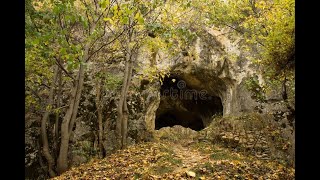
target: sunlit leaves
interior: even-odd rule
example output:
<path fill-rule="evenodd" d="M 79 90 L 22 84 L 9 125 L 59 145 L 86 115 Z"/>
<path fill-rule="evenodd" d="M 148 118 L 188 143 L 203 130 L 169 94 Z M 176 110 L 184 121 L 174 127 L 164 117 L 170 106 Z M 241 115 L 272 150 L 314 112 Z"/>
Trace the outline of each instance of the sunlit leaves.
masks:
<path fill-rule="evenodd" d="M 144 23 L 144 19 L 141 13 L 139 12 L 141 11 L 137 12 L 134 18 L 138 21 L 139 24 L 143 24 Z"/>
<path fill-rule="evenodd" d="M 112 90 L 110 91 L 118 89 L 120 87 L 122 83 L 122 78 L 119 77 L 109 73 L 108 73 L 104 74 L 104 76 L 105 82 L 104 82 L 106 90 Z"/>
<path fill-rule="evenodd" d="M 260 85 L 260 83 L 257 76 L 253 76 L 249 78 L 245 81 L 246 88 L 251 91 L 253 99 L 254 99 L 259 102 L 264 102 L 266 98 L 265 95 L 266 91 L 266 87 Z"/>
<path fill-rule="evenodd" d="M 264 70 L 262 72 L 272 74 L 273 78 L 278 78 L 282 71 L 290 71 L 290 70 L 294 64 L 294 43 L 295 38 L 294 33 L 295 29 L 294 4 L 294 0 L 276 0 L 272 1 L 260 0 L 253 1 L 247 0 L 231 0 L 229 1 L 215 1 L 215 6 L 207 6 L 203 7 L 203 4 L 198 3 L 197 5 L 202 7 L 208 12 L 209 24 L 222 28 L 229 28 L 236 34 L 244 39 L 241 44 L 241 50 L 249 55 L 248 59 L 252 59 L 254 63 L 259 64 Z"/>
<path fill-rule="evenodd" d="M 101 0 L 100 2 L 101 8 L 105 9 L 110 5 L 110 1 L 108 0 Z"/>
<path fill-rule="evenodd" d="M 103 18 L 104 21 L 109 21 L 111 24 L 112 20 L 112 19 L 108 17 Z"/>

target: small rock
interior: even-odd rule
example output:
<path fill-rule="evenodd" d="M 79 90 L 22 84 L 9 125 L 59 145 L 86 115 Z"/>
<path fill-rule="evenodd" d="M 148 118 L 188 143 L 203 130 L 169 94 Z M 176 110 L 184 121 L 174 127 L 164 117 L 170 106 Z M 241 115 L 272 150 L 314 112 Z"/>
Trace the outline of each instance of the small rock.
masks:
<path fill-rule="evenodd" d="M 192 177 L 196 177 L 196 173 L 192 171 L 188 171 L 186 172 L 187 176 Z"/>
<path fill-rule="evenodd" d="M 253 148 L 253 145 L 248 145 L 245 147 L 249 149 Z"/>
<path fill-rule="evenodd" d="M 270 160 L 272 158 L 268 157 L 263 157 L 259 159 L 266 160 Z"/>
<path fill-rule="evenodd" d="M 236 137 L 233 139 L 237 142 L 239 142 L 241 140 L 237 137 Z"/>
<path fill-rule="evenodd" d="M 262 148 L 263 147 L 261 143 L 258 142 L 256 145 L 257 148 Z"/>

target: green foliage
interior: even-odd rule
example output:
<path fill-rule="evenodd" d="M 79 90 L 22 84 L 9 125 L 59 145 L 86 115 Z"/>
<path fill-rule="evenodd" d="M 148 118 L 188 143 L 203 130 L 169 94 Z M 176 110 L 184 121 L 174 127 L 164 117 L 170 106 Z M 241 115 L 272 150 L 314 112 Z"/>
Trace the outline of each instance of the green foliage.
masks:
<path fill-rule="evenodd" d="M 143 78 L 147 78 L 150 82 L 158 81 L 162 84 L 163 81 L 166 76 L 167 78 L 170 74 L 169 75 L 169 70 L 167 69 L 159 69 L 156 67 L 151 67 L 147 68 L 144 68 L 143 70 L 143 74 L 140 76 L 139 77 L 141 81 Z"/>
<path fill-rule="evenodd" d="M 294 0 L 274 0 L 270 1 L 264 0 L 233 0 L 229 1 L 215 1 L 215 5 L 205 7 L 205 10 L 208 12 L 209 24 L 213 24 L 218 27 L 226 27 L 232 29 L 237 34 L 243 36 L 242 49 L 244 51 L 248 51 L 250 55 L 249 59 L 261 66 L 267 77 L 276 79 L 284 77 L 281 75 L 283 71 L 291 71 L 294 66 L 295 42 L 295 5 Z"/>
<path fill-rule="evenodd" d="M 112 91 L 118 89 L 119 89 L 120 85 L 121 87 L 122 82 L 122 78 L 119 77 L 109 73 L 108 72 L 105 76 L 105 86 L 106 90 L 108 90 Z"/>
<path fill-rule="evenodd" d="M 110 5 L 110 1 L 108 0 L 102 0 L 99 2 L 102 8 L 105 9 Z"/>
<path fill-rule="evenodd" d="M 188 45 L 190 42 L 194 41 L 196 37 L 196 33 L 191 31 L 191 30 L 184 27 L 180 27 L 182 28 L 178 28 L 176 34 L 181 37 L 181 38 L 183 42 L 183 43 Z"/>
<path fill-rule="evenodd" d="M 142 48 L 151 54 L 153 60 L 162 60 L 156 58 L 171 59 L 186 50 L 196 58 L 200 56 L 191 47 L 197 36 L 201 36 L 205 28 L 221 29 L 226 28 L 242 39 L 238 44 L 243 55 L 256 64 L 263 73 L 265 80 L 264 84 L 260 83 L 257 76 L 253 76 L 246 81 L 245 85 L 252 92 L 252 96 L 259 102 L 265 102 L 267 92 L 274 87 L 280 87 L 285 80 L 289 101 L 294 102 L 295 26 L 294 0 L 200 0 L 196 1 L 186 0 L 154 0 L 150 1 L 134 0 L 117 1 L 103 0 L 95 1 L 61 0 L 27 0 L 25 8 L 25 56 L 26 84 L 25 105 L 27 111 L 36 111 L 41 113 L 45 110 L 64 113 L 66 104 L 62 104 L 58 109 L 55 104 L 48 106 L 46 104 L 53 75 L 53 69 L 58 63 L 62 73 L 62 102 L 69 102 L 70 94 L 64 90 L 76 87 L 74 83 L 80 66 L 90 64 L 88 60 L 94 61 L 94 72 L 87 72 L 96 74 L 103 90 L 116 91 L 120 89 L 123 79 L 111 73 L 105 73 L 103 69 L 113 60 L 117 62 L 125 56 L 128 50 L 140 53 Z M 170 165 L 178 166 L 182 163 L 181 159 L 176 159 L 172 150 L 168 149 L 159 158 L 156 166 L 151 167 L 157 174 L 164 174 L 174 170 Z M 254 128 L 265 127 L 259 116 L 244 116 L 240 118 L 234 117 L 226 120 L 225 130 L 231 125 L 238 126 L 245 130 Z M 163 68 L 159 69 L 151 63 L 150 67 L 144 66 L 140 79 L 147 79 L 151 82 L 158 81 L 162 82 L 165 77 L 169 75 L 169 69 Z M 227 151 L 214 151 L 202 148 L 203 152 L 208 153 L 212 160 L 239 160 Z M 89 142 L 83 142 L 79 151 L 74 153 L 93 155 L 97 153 Z M 214 126 L 225 118 L 220 115 L 216 115 L 210 128 L 222 127 L 225 125 Z M 160 138 L 177 142 L 182 138 L 177 135 L 165 135 Z M 136 165 L 145 165 L 156 159 L 150 159 Z M 212 164 L 205 164 L 204 169 L 213 170 Z M 140 178 L 142 173 L 138 172 L 135 177 Z M 55 93 L 53 102 L 56 103 L 57 97 Z M 167 55 L 166 57 L 160 56 L 158 52 Z M 149 151 L 141 156 L 150 155 Z M 237 57 L 227 55 L 229 59 Z M 211 131 L 215 134 L 220 131 Z M 120 161 L 114 160 L 112 164 Z M 142 162 L 137 160 L 133 162 Z"/>
<path fill-rule="evenodd" d="M 257 76 L 252 76 L 245 81 L 245 85 L 248 90 L 252 93 L 252 98 L 259 102 L 264 102 L 266 100 L 265 93 L 266 89 L 265 87 L 260 85 L 259 81 Z"/>
<path fill-rule="evenodd" d="M 211 154 L 210 158 L 214 159 L 215 160 L 240 160 L 239 157 L 233 155 L 229 152 L 227 152 L 220 150 L 222 151 L 218 151 Z"/>

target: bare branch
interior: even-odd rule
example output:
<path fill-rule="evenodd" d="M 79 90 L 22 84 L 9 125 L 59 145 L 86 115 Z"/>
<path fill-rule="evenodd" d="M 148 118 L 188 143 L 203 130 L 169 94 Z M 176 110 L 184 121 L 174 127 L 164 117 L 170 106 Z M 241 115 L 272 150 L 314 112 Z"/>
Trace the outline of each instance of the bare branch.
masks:
<path fill-rule="evenodd" d="M 111 8 L 111 4 L 113 4 L 113 2 L 110 2 L 110 3 L 109 7 L 105 8 L 103 11 L 99 16 L 95 22 L 96 23 L 100 20 L 106 10 L 108 10 L 107 13 L 108 15 Z"/>
<path fill-rule="evenodd" d="M 54 58 L 56 60 L 56 64 L 64 71 L 66 75 L 75 81 L 75 80 L 65 68 L 60 64 L 59 60 L 55 55 Z"/>
<path fill-rule="evenodd" d="M 86 61 L 85 59 L 85 62 L 88 62 L 93 55 L 99 51 L 104 47 L 112 43 L 116 40 L 127 30 L 131 28 L 135 25 L 136 25 L 136 22 L 138 21 L 133 22 L 130 26 L 127 26 L 129 27 L 125 29 L 124 28 L 122 32 L 118 34 L 115 38 L 110 41 L 106 43 L 101 46 L 88 57 Z"/>
<path fill-rule="evenodd" d="M 243 35 L 244 33 L 244 32 L 237 28 L 223 22 L 222 22 L 218 19 L 216 20 L 220 21 L 220 23 L 236 31 L 237 32 L 238 32 Z M 257 40 L 255 40 L 257 43 L 264 47 L 266 46 L 261 42 Z M 249 36 L 251 37 L 251 33 Z"/>
<path fill-rule="evenodd" d="M 62 21 L 60 12 L 58 16 L 59 20 L 59 24 L 62 31 L 66 29 L 65 28 Z M 63 33 L 66 41 L 70 47 L 69 39 L 65 33 Z"/>
<path fill-rule="evenodd" d="M 37 92 L 28 86 L 25 87 L 30 91 L 31 91 L 31 92 L 35 97 L 39 99 L 40 102 L 42 100 L 40 96 L 39 96 Z M 27 92 L 27 91 L 26 90 L 26 92 Z"/>
<path fill-rule="evenodd" d="M 114 36 L 116 36 L 116 34 L 108 25 L 107 28 L 111 31 Z M 127 49 L 123 46 L 123 43 L 120 43 L 120 45 L 121 45 L 123 49 Z"/>
<path fill-rule="evenodd" d="M 91 51 L 94 45 L 99 39 L 104 38 L 102 37 L 106 34 L 106 30 L 105 29 L 107 25 L 106 26 L 107 22 L 105 22 L 104 29 L 104 31 L 102 35 L 94 40 L 94 41 L 91 45 L 89 49 L 89 51 Z"/>
<path fill-rule="evenodd" d="M 112 40 L 111 41 L 106 43 L 101 46 L 88 57 L 86 61 L 85 59 L 85 62 L 88 62 L 93 55 L 99 51 L 104 47 L 112 43 L 113 42 L 125 32 L 125 30 L 123 31 L 117 36 Z"/>
<path fill-rule="evenodd" d="M 96 13 L 98 10 L 98 5 L 97 0 L 94 0 L 95 8 Z"/>
<path fill-rule="evenodd" d="M 91 31 L 91 24 L 88 14 L 88 10 L 86 10 L 86 16 L 88 20 L 89 32 L 89 36 L 91 34 L 90 29 Z"/>

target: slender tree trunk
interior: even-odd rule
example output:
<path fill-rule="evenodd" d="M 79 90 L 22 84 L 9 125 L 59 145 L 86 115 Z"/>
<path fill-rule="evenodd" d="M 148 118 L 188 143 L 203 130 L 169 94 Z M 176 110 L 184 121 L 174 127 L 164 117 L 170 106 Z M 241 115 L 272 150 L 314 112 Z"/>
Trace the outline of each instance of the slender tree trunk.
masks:
<path fill-rule="evenodd" d="M 80 68 L 76 81 L 75 85 L 72 90 L 71 97 L 69 102 L 69 106 L 61 124 L 61 141 L 59 154 L 57 162 L 57 172 L 60 174 L 67 170 L 68 168 L 68 163 L 67 159 L 69 142 L 69 136 L 70 138 L 69 129 L 69 124 L 71 120 L 72 116 L 73 111 L 74 113 L 74 108 L 76 105 L 76 98 L 78 91 L 79 82 L 80 78 L 80 74 L 82 70 L 83 67 L 80 67 Z"/>
<path fill-rule="evenodd" d="M 107 111 L 107 115 L 105 117 L 105 121 L 104 126 L 103 128 L 105 132 L 104 137 L 108 138 L 107 137 L 109 136 L 110 124 L 110 119 L 109 119 L 111 114 L 112 106 L 113 108 L 113 103 L 114 101 L 113 100 L 109 102 L 108 107 L 106 113 Z M 106 145 L 102 143 L 102 144 L 104 148 L 105 156 L 108 152 Z"/>
<path fill-rule="evenodd" d="M 72 90 L 68 109 L 65 115 L 61 125 L 61 142 L 58 160 L 57 161 L 57 172 L 60 174 L 64 172 L 68 169 L 68 151 L 70 135 L 71 132 L 76 118 L 79 105 L 80 101 L 81 93 L 83 88 L 85 68 L 83 64 L 88 57 L 89 45 L 89 43 L 86 43 L 84 51 L 84 55 L 80 64 L 80 68 L 76 79 L 75 85 Z"/>
<path fill-rule="evenodd" d="M 128 78 L 129 70 L 128 61 L 125 62 L 125 67 L 124 78 L 122 86 L 121 93 L 118 106 L 117 109 L 117 115 L 116 130 L 118 145 L 119 148 L 123 147 L 122 146 L 122 139 L 123 131 L 122 133 L 123 127 L 122 128 L 123 122 L 123 117 L 124 119 L 123 108 L 124 107 L 123 105 L 125 102 L 126 93 L 126 89 Z"/>
<path fill-rule="evenodd" d="M 123 101 L 122 107 L 123 105 L 123 115 L 121 125 L 122 123 L 121 137 L 122 135 L 121 144 L 122 145 L 121 147 L 122 149 L 126 147 L 127 143 L 126 144 L 127 136 L 127 129 L 128 115 L 127 100 L 127 96 L 130 79 L 130 73 L 131 69 L 130 64 L 131 64 L 130 59 L 130 50 L 128 45 L 129 39 L 127 43 L 126 62 L 126 66 L 129 66 L 125 69 L 127 69 L 126 78 L 125 77 L 126 81 L 124 84 L 124 88 Z"/>
<path fill-rule="evenodd" d="M 117 126 L 116 128 L 118 136 L 118 141 L 120 144 L 120 148 L 125 148 L 127 144 L 126 142 L 127 136 L 127 129 L 128 115 L 128 111 L 126 99 L 128 90 L 129 83 L 131 80 L 132 67 L 131 58 L 131 50 L 130 45 L 132 34 L 132 29 L 128 29 L 128 36 L 126 40 L 126 45 L 125 50 L 126 56 L 125 67 L 124 78 L 121 93 L 119 102 L 118 107 L 118 111 Z M 127 27 L 125 25 L 125 28 L 130 27 L 130 21 Z"/>
<path fill-rule="evenodd" d="M 127 145 L 127 141 L 126 143 L 127 137 L 127 132 L 128 116 L 129 114 L 127 104 L 127 93 L 129 89 L 131 80 L 132 73 L 133 67 L 132 61 L 130 57 L 129 61 L 128 70 L 129 68 L 128 76 L 127 80 L 124 100 L 123 107 L 123 114 L 122 129 L 122 148 L 125 148 Z"/>
<path fill-rule="evenodd" d="M 102 116 L 102 112 L 101 95 L 101 83 L 98 79 L 96 82 L 96 102 L 98 117 L 98 124 L 99 128 L 98 133 L 98 138 L 99 154 L 100 158 L 103 158 L 104 156 L 103 137 L 103 124 L 102 120 L 103 120 Z"/>
<path fill-rule="evenodd" d="M 48 163 L 48 170 L 50 177 L 52 177 L 56 176 L 55 172 L 53 171 L 54 165 L 54 160 L 51 154 L 50 153 L 48 140 L 46 127 L 47 125 L 47 123 L 50 112 L 53 105 L 54 89 L 55 84 L 58 74 L 58 67 L 55 67 L 55 72 L 54 76 L 50 89 L 48 103 L 49 109 L 46 109 L 41 122 L 41 133 L 43 149 L 42 150 L 45 157 Z"/>
<path fill-rule="evenodd" d="M 80 101 L 81 94 L 83 87 L 85 70 L 83 69 L 85 68 L 83 64 L 84 63 L 88 60 L 89 55 L 90 41 L 85 44 L 84 50 L 84 54 L 80 63 L 80 66 L 78 74 L 76 78 L 75 85 L 72 89 L 71 92 L 71 97 L 69 102 L 69 106 L 61 124 L 61 141 L 58 159 L 57 162 L 57 172 L 60 174 L 64 172 L 68 169 L 68 151 L 70 135 L 72 131 L 75 121 Z M 93 32 L 97 24 L 93 24 L 89 32 Z"/>
<path fill-rule="evenodd" d="M 39 160 L 39 164 L 44 174 L 48 174 L 48 169 L 46 169 L 46 167 L 43 162 L 43 157 L 40 155 L 38 156 L 39 158 L 38 162 Z M 37 141 L 37 145 L 39 146 L 37 146 L 40 150 L 41 148 L 39 141 Z"/>
<path fill-rule="evenodd" d="M 288 98 L 287 93 L 286 83 L 287 81 L 286 76 L 284 80 L 282 83 L 282 97 L 285 102 Z"/>
<path fill-rule="evenodd" d="M 122 149 L 126 147 L 127 131 L 128 114 L 127 101 L 128 84 L 129 78 L 129 73 L 128 71 L 127 82 L 124 84 L 126 84 L 125 91 L 126 93 L 124 95 L 123 100 L 124 98 L 123 102 L 122 107 L 123 105 L 123 115 L 121 125 L 122 128 L 121 133 L 121 138 L 122 136 L 121 143 L 121 147 Z"/>
<path fill-rule="evenodd" d="M 80 76 L 83 76 L 79 78 L 79 82 L 76 96 L 75 101 L 75 105 L 73 109 L 72 115 L 69 125 L 69 136 L 71 135 L 76 119 L 79 105 L 80 103 L 81 96 L 83 88 L 84 78 L 84 67 L 81 68 L 83 68 L 81 74 L 80 72 Z"/>
<path fill-rule="evenodd" d="M 59 118 L 60 114 L 58 110 L 56 113 L 56 117 L 55 121 L 53 137 L 54 147 L 54 156 L 57 157 L 58 155 L 58 151 L 59 131 Z M 62 72 L 60 68 L 59 67 L 58 74 L 58 78 L 57 101 L 57 108 L 60 108 L 61 104 L 60 102 L 61 100 L 61 96 L 62 90 L 61 92 L 62 84 Z"/>

